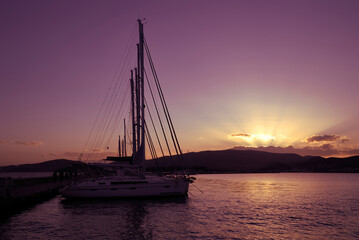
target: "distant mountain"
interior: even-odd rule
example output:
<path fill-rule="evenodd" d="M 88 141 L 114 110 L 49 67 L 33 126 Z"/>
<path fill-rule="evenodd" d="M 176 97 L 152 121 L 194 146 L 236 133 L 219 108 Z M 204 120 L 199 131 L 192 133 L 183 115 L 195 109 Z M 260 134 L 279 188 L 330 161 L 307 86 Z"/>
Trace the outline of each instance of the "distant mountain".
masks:
<path fill-rule="evenodd" d="M 296 154 L 286 153 L 273 153 L 251 150 L 224 150 L 220 151 L 205 151 L 201 152 L 184 154 L 184 158 L 188 163 L 189 168 L 198 172 L 300 172 L 359 172 L 359 156 L 356 156 L 348 158 L 327 158 L 308 156 L 304 157 Z M 160 169 L 164 170 L 176 168 L 180 168 L 180 163 L 175 156 L 171 162 L 171 157 L 166 157 L 157 159 L 157 164 Z M 156 169 L 156 164 L 155 160 L 149 160 L 145 162 L 147 168 Z"/>
<path fill-rule="evenodd" d="M 313 157 L 302 162 L 298 164 L 297 163 L 297 168 L 300 169 L 307 169 L 307 171 L 320 172 L 359 172 L 359 156 L 351 156 L 353 157 L 339 158 L 333 158 Z"/>
<path fill-rule="evenodd" d="M 194 153 L 188 153 L 184 154 L 184 159 L 188 162 L 189 168 L 194 169 L 208 171 L 233 172 L 256 172 L 267 168 L 275 163 L 283 164 L 287 166 L 299 163 L 305 159 L 302 156 L 295 154 L 272 153 L 252 150 L 223 150 L 219 151 L 206 151 Z M 180 167 L 179 161 L 176 161 L 176 157 L 173 157 L 175 161 L 171 161 L 170 157 L 158 158 L 157 161 L 158 165 L 165 168 L 168 167 Z M 151 160 L 146 162 L 146 166 L 153 168 L 155 167 L 155 160 Z"/>
<path fill-rule="evenodd" d="M 5 167 L 0 167 L 0 172 L 52 172 L 62 168 L 68 167 L 75 163 L 80 163 L 82 162 L 63 159 L 58 159 L 56 160 L 52 160 L 34 164 L 28 164 L 4 166 Z"/>
<path fill-rule="evenodd" d="M 344 158 L 326 158 L 315 156 L 301 156 L 296 154 L 286 153 L 273 153 L 251 150 L 232 150 L 211 151 L 207 151 L 187 153 L 183 156 L 189 167 L 192 171 L 202 173 L 240 173 L 263 172 L 359 172 L 359 156 L 355 156 Z M 34 164 L 12 165 L 10 166 L 0 167 L 0 172 L 52 172 L 76 164 L 84 164 L 78 161 L 74 161 L 63 159 L 58 159 Z M 159 169 L 165 171 L 175 169 L 180 169 L 182 165 L 176 156 L 171 158 L 167 156 L 153 160 L 146 160 L 145 163 L 147 169 L 151 171 L 156 169 L 156 161 Z"/>

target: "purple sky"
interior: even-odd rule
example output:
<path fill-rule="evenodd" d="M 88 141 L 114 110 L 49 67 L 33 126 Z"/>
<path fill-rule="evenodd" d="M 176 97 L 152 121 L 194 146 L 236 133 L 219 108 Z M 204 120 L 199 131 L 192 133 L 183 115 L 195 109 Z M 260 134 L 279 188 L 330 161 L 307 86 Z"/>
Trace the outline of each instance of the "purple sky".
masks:
<path fill-rule="evenodd" d="M 77 153 L 82 152 L 104 97 L 131 42 L 135 42 L 138 18 L 146 18 L 145 33 L 184 152 L 240 147 L 260 147 L 274 151 L 287 150 L 305 155 L 315 153 L 325 156 L 359 154 L 359 94 L 359 1 L 338 0 L 310 1 L 143 1 L 12 1 L 2 0 L 0 4 L 0 110 L 0 165 L 36 162 L 63 157 L 76 159 Z"/>

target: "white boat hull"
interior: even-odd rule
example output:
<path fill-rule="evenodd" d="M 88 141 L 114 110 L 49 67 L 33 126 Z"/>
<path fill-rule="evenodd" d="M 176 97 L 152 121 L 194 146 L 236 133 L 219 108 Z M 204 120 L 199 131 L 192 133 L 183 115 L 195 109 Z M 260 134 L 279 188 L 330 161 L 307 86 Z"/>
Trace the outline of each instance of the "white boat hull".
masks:
<path fill-rule="evenodd" d="M 189 182 L 183 179 L 154 180 L 150 181 L 117 181 L 109 179 L 105 181 L 101 180 L 96 180 L 88 181 L 81 183 L 69 186 L 62 191 L 62 196 L 65 198 L 118 198 L 141 197 L 153 197 L 176 196 L 186 196 L 188 192 Z"/>

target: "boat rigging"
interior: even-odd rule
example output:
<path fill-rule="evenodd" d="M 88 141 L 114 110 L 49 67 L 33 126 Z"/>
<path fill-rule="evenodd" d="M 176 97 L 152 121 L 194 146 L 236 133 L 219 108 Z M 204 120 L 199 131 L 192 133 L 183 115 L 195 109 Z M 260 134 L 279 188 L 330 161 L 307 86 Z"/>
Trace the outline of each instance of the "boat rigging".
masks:
<path fill-rule="evenodd" d="M 137 59 L 136 66 L 130 70 L 130 116 L 132 128 L 132 134 L 127 134 L 126 123 L 126 118 L 123 124 L 124 138 L 119 137 L 118 146 L 118 156 L 108 156 L 104 161 L 112 161 L 114 164 L 101 164 L 102 167 L 116 171 L 116 175 L 83 181 L 67 187 L 63 192 L 63 196 L 69 198 L 123 197 L 169 196 L 174 196 L 187 195 L 189 183 L 194 181 L 194 178 L 189 176 L 187 170 L 188 164 L 184 163 L 182 152 L 164 96 L 144 34 L 142 21 L 138 19 L 139 37 L 139 41 L 136 45 L 137 53 Z M 146 143 L 153 159 L 159 158 L 156 149 L 160 149 L 163 157 L 165 156 L 165 152 L 160 140 L 161 138 L 149 108 L 148 102 L 145 96 L 145 82 L 147 85 L 161 130 L 162 136 L 166 144 L 168 154 L 172 158 L 177 158 L 182 164 L 181 170 L 168 175 L 154 175 L 145 172 Z M 156 102 L 155 95 L 150 82 L 150 78 L 145 70 L 145 53 L 147 57 L 148 65 L 152 73 L 153 80 L 162 111 L 161 116 L 160 108 Z M 87 156 L 87 159 L 98 148 L 97 144 L 104 142 L 100 138 L 100 133 L 98 132 L 95 139 L 92 143 L 92 149 Z M 150 132 L 149 127 L 145 119 L 145 110 L 146 108 L 151 124 L 152 130 L 155 134 L 158 146 L 156 147 Z M 114 117 L 115 121 L 107 119 L 111 114 L 106 115 L 105 121 L 111 124 L 118 123 L 120 112 Z M 127 156 L 127 139 L 132 149 L 132 154 Z M 108 111 L 114 108 L 116 101 L 106 105 Z M 172 155 L 168 134 L 171 138 L 173 147 L 176 155 Z M 98 129 L 109 132 L 108 127 L 102 125 Z M 127 100 L 123 99 L 119 109 L 122 109 L 122 105 Z M 114 100 L 120 99 L 116 93 Z M 168 129 L 166 132 L 164 123 L 167 124 Z"/>

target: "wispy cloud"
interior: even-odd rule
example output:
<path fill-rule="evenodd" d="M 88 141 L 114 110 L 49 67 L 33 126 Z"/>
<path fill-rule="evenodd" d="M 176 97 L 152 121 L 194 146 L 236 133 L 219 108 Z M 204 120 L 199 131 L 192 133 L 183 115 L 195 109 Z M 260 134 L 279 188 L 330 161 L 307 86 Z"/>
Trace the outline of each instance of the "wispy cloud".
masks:
<path fill-rule="evenodd" d="M 252 136 L 250 134 L 242 133 L 234 133 L 230 135 L 232 136 L 230 137 L 244 137 L 248 138 Z"/>
<path fill-rule="evenodd" d="M 96 148 L 91 151 L 93 152 L 100 153 L 104 152 L 104 150 L 99 148 Z"/>
<path fill-rule="evenodd" d="M 46 153 L 42 154 L 42 157 L 45 158 L 62 158 L 75 160 L 78 159 L 78 158 L 80 154 L 79 152 L 65 152 L 59 153 L 49 152 L 51 153 Z"/>
<path fill-rule="evenodd" d="M 341 137 L 337 135 L 314 135 L 306 139 L 308 143 L 315 142 L 329 142 L 336 141 L 341 139 Z"/>
<path fill-rule="evenodd" d="M 43 145 L 43 142 L 41 141 L 34 141 L 36 140 L 28 141 L 14 141 L 4 140 L 0 140 L 0 144 L 16 144 L 30 146 L 38 146 Z"/>
<path fill-rule="evenodd" d="M 314 135 L 306 139 L 306 140 L 308 143 L 321 142 L 339 142 L 344 143 L 349 141 L 351 140 L 344 136 L 344 137 L 338 135 L 333 134 L 329 135 Z"/>

